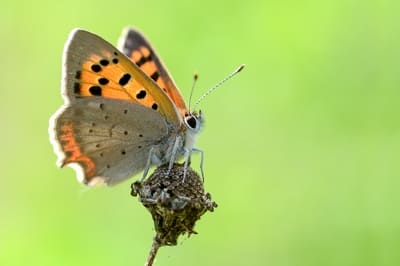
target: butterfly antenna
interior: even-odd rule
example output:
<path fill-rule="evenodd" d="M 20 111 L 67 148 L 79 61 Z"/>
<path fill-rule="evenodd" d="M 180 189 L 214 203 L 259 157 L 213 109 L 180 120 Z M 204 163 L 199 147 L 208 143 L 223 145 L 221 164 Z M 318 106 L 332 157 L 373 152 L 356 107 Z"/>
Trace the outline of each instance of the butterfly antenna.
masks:
<path fill-rule="evenodd" d="M 191 105 L 191 101 L 195 85 L 198 79 L 198 74 L 196 73 L 194 73 L 192 86 L 190 91 L 189 102 L 189 113 L 191 109 L 190 110 Z"/>
<path fill-rule="evenodd" d="M 207 96 L 219 87 L 224 83 L 229 80 L 241 71 L 242 71 L 245 66 L 245 64 L 242 64 L 234 71 L 226 77 L 220 81 L 204 93 L 196 102 L 193 110 L 195 110 L 198 104 Z"/>

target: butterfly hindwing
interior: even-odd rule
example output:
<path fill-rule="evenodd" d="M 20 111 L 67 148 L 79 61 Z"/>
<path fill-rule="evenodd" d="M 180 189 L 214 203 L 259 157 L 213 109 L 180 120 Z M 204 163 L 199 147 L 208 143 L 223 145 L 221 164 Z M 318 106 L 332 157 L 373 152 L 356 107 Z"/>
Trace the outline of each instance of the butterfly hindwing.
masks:
<path fill-rule="evenodd" d="M 139 104 L 157 111 L 176 124 L 180 124 L 180 117 L 176 108 L 169 98 L 155 82 L 127 57 L 113 46 L 98 36 L 89 32 L 78 29 L 72 32 L 66 46 L 64 54 L 64 80 L 63 91 L 67 98 L 66 102 L 73 102 L 76 98 L 97 96 L 107 98 L 123 100 Z"/>
<path fill-rule="evenodd" d="M 135 63 L 138 67 L 158 84 L 170 98 L 183 117 L 188 111 L 182 96 L 161 60 L 146 38 L 138 31 L 132 28 L 128 27 L 123 32 L 118 45 L 119 49 Z"/>
<path fill-rule="evenodd" d="M 118 183 L 128 177 L 142 171 L 145 166 L 151 146 L 161 149 L 166 149 L 160 146 L 165 137 L 170 135 L 171 125 L 157 112 L 149 112 L 148 108 L 138 104 L 130 102 L 91 96 L 79 98 L 74 101 L 71 105 L 61 109 L 60 114 L 56 114 L 53 121 L 53 143 L 58 149 L 60 166 L 74 163 L 79 165 L 80 173 L 79 180 L 86 184 L 92 184 L 100 182 L 108 184 Z"/>

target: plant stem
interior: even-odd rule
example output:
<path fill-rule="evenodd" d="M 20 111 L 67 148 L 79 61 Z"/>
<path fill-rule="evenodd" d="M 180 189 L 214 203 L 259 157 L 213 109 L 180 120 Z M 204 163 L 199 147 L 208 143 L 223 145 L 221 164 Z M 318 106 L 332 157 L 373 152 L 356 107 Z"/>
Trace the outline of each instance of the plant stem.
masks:
<path fill-rule="evenodd" d="M 157 252 L 160 247 L 160 245 L 156 238 L 156 236 L 153 241 L 151 249 L 148 256 L 147 261 L 146 260 L 145 266 L 152 266 L 156 256 Z"/>

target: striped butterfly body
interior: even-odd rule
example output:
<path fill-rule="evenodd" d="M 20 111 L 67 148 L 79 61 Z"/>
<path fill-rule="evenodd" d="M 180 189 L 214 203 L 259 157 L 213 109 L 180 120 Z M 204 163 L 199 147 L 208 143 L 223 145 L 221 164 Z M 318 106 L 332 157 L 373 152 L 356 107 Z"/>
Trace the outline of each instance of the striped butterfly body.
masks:
<path fill-rule="evenodd" d="M 49 131 L 51 140 L 58 157 L 59 166 L 69 165 L 75 168 L 79 180 L 85 184 L 92 185 L 98 183 L 115 184 L 144 170 L 144 177 L 151 166 L 169 163 L 170 167 L 176 160 L 184 155 L 187 163 L 194 146 L 196 136 L 200 129 L 202 121 L 201 115 L 189 112 L 178 89 L 154 50 L 142 34 L 131 28 L 124 31 L 119 50 L 95 34 L 79 29 L 72 31 L 65 47 L 63 61 L 63 76 L 62 93 L 65 104 L 51 117 Z"/>

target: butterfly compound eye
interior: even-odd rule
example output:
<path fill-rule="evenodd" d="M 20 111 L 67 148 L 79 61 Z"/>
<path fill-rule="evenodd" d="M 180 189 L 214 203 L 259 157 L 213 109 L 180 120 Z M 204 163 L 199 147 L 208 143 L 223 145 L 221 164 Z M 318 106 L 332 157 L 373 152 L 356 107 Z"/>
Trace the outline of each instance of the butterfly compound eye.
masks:
<path fill-rule="evenodd" d="M 185 118 L 186 123 L 190 128 L 195 129 L 196 129 L 197 125 L 197 119 L 193 116 L 189 116 Z"/>

